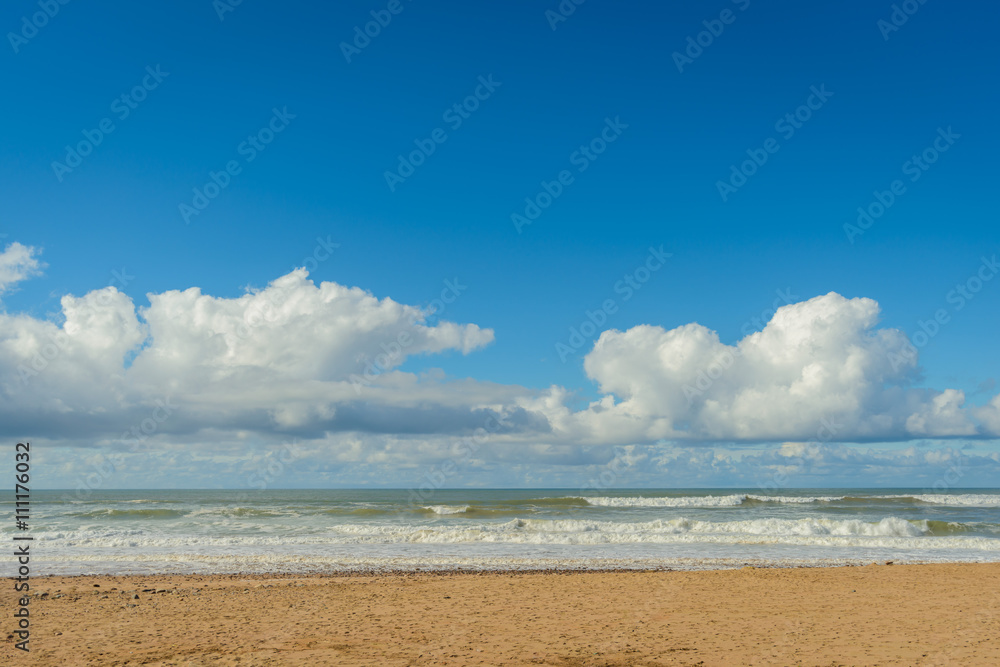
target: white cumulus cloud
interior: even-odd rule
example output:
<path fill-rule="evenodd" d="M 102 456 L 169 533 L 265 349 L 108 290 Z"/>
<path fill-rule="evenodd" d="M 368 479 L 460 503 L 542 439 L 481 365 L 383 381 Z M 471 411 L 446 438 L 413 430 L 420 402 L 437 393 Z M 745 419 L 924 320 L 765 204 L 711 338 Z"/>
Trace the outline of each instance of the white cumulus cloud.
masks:
<path fill-rule="evenodd" d="M 581 412 L 567 409 L 565 391 L 555 387 L 542 396 L 524 400 L 523 406 L 547 415 L 556 432 L 582 441 L 638 442 L 659 440 L 752 441 L 795 440 L 846 441 L 965 436 L 998 432 L 988 412 L 978 425 L 971 411 L 963 408 L 964 394 L 956 390 L 938 391 L 910 388 L 918 367 L 903 331 L 876 328 L 880 308 L 874 300 L 829 294 L 781 307 L 764 328 L 732 345 L 723 344 L 716 333 L 696 323 L 669 330 L 644 324 L 625 331 L 605 331 L 585 358 L 584 368 L 604 396 Z"/>
<path fill-rule="evenodd" d="M 491 405 L 510 401 L 513 390 L 430 377 L 421 378 L 396 370 L 408 357 L 451 350 L 467 353 L 492 343 L 493 332 L 473 324 L 431 323 L 423 310 L 328 281 L 316 286 L 301 268 L 239 298 L 205 296 L 198 288 L 147 295 L 151 305 L 137 310 L 129 297 L 110 286 L 81 297 L 62 297 L 62 324 L 22 315 L 0 315 L 0 416 L 5 425 L 41 436 L 101 436 L 120 432 L 145 419 L 156 402 L 168 399 L 177 408 L 157 432 L 189 433 L 207 430 L 268 432 L 301 429 L 316 434 L 331 431 L 461 432 L 481 426 Z"/>

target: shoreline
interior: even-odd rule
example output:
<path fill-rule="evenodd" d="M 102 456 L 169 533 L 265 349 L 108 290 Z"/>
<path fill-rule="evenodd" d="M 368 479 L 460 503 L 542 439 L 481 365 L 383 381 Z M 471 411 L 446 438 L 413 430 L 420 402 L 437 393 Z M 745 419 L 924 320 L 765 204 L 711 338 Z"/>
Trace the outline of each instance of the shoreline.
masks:
<path fill-rule="evenodd" d="M 759 569 L 804 569 L 858 567 L 887 564 L 904 565 L 979 565 L 1000 564 L 1000 560 L 955 560 L 896 557 L 888 559 L 847 557 L 839 558 L 726 558 L 718 557 L 696 558 L 683 557 L 654 559 L 650 558 L 528 558 L 518 559 L 474 558 L 444 559 L 436 563 L 402 557 L 360 558 L 355 561 L 319 562 L 304 559 L 282 564 L 282 569 L 252 566 L 241 569 L 237 565 L 204 563 L 179 569 L 122 569 L 115 571 L 92 568 L 88 571 L 33 573 L 31 577 L 104 577 L 125 576 L 129 577 L 158 576 L 290 576 L 294 577 L 351 575 L 356 576 L 388 576 L 408 574 L 435 573 L 475 574 L 484 573 L 635 572 L 703 572 L 736 570 L 748 567 Z M 39 569 L 47 569 L 44 563 Z"/>
<path fill-rule="evenodd" d="M 417 568 L 365 566 L 295 571 L 240 571 L 192 572 L 174 571 L 59 574 L 31 574 L 31 580 L 103 578 L 140 578 L 163 577 L 175 578 L 198 577 L 240 577 L 257 579 L 361 577 L 388 577 L 421 575 L 436 576 L 477 575 L 536 575 L 632 573 L 639 574 L 672 572 L 677 573 L 724 572 L 747 569 L 764 570 L 833 569 L 879 566 L 977 566 L 1000 565 L 1000 561 L 981 562 L 961 561 L 927 561 L 895 560 L 887 561 L 859 560 L 855 562 L 804 563 L 748 562 L 724 566 L 684 567 L 675 565 L 647 566 L 563 567 L 530 567 L 422 566 Z M 13 582 L 14 577 L 5 576 L 0 578 Z"/>
<path fill-rule="evenodd" d="M 184 665 L 448 664 L 655 665 L 831 664 L 846 665 L 1000 665 L 1000 563 L 883 564 L 829 567 L 749 567 L 720 570 L 555 570 L 342 572 L 317 574 L 55 575 L 31 577 L 31 664 Z M 2 652 L 20 657 L 9 638 Z"/>

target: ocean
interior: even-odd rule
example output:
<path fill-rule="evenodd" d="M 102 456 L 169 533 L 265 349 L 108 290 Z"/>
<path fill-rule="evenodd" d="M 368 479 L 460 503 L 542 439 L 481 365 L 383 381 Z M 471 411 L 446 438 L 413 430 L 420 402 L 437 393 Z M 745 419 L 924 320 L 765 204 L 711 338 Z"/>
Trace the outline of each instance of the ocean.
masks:
<path fill-rule="evenodd" d="M 20 531 L 13 525 L 13 493 L 4 493 L 3 502 L 11 518 L 0 530 L 9 545 L 14 534 L 31 536 L 32 575 L 159 573 L 308 573 L 352 570 L 529 569 L 708 569 L 753 566 L 845 565 L 878 562 L 1000 562 L 1000 489 L 955 489 L 939 494 L 913 489 L 800 489 L 771 494 L 753 490 L 721 489 L 679 490 L 627 489 L 588 491 L 561 489 L 477 490 L 438 490 L 426 501 L 405 490 L 336 490 L 121 490 L 95 491 L 83 499 L 74 492 L 32 491 L 30 530 Z M 0 559 L 0 575 L 12 576 L 15 558 Z"/>

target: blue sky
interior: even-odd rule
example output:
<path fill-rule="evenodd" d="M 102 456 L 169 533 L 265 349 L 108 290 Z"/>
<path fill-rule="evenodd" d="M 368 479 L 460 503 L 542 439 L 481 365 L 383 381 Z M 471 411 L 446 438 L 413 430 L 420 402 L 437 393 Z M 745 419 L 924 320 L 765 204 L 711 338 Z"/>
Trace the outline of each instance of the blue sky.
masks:
<path fill-rule="evenodd" d="M 258 452 L 293 436 L 305 442 L 302 477 L 315 483 L 365 484 L 373 477 L 403 487 L 428 466 L 440 465 L 491 409 L 515 422 L 470 461 L 454 485 L 574 483 L 612 447 L 770 450 L 815 439 L 816 426 L 693 427 L 715 413 L 660 407 L 667 384 L 686 385 L 667 360 L 648 382 L 620 378 L 633 355 L 698 348 L 709 364 L 717 350 L 697 336 L 678 343 L 666 333 L 696 322 L 731 347 L 768 321 L 775 306 L 802 304 L 792 320 L 807 329 L 818 317 L 841 333 L 834 344 L 810 328 L 797 372 L 832 372 L 878 329 L 914 335 L 941 310 L 945 320 L 903 369 L 877 370 L 888 354 L 869 349 L 855 386 L 818 384 L 809 397 L 848 420 L 833 441 L 995 452 L 1000 280 L 959 299 L 952 290 L 990 272 L 996 243 L 996 7 L 913 3 L 904 23 L 891 4 L 850 2 L 810 6 L 790 2 L 608 3 L 591 0 L 553 24 L 557 2 L 466 3 L 416 2 L 277 3 L 249 1 L 233 6 L 201 0 L 156 7 L 119 3 L 67 3 L 43 21 L 38 2 L 9 2 L 0 13 L 8 44 L 0 79 L 10 96 L 0 154 L 1 238 L 11 272 L 3 278 L 5 403 L 17 418 L 4 437 L 48 441 L 71 461 L 53 473 L 53 485 L 71 485 L 95 454 L 122 448 L 120 434 L 160 397 L 179 390 L 198 418 L 165 420 L 145 444 L 166 458 L 162 477 L 144 478 L 124 464 L 108 486 L 172 484 L 190 472 L 195 448 L 211 458 L 211 473 L 189 478 L 192 485 L 240 485 L 241 450 Z M 413 347 L 360 394 L 329 395 L 397 335 L 363 324 L 342 329 L 343 317 L 369 323 L 370 304 L 355 295 L 336 319 L 317 304 L 268 325 L 268 340 L 278 347 L 308 339 L 316 373 L 253 346 L 221 352 L 208 343 L 226 317 L 244 317 L 239 297 L 301 267 L 316 250 L 326 258 L 288 290 L 308 295 L 308 280 L 359 288 L 378 298 L 425 310 L 452 280 L 463 288 Z M 99 306 L 79 321 L 94 339 L 80 338 L 29 384 L 17 370 L 44 344 L 46 324 L 81 337 L 59 300 L 105 288 L 111 280 L 124 297 L 114 317 Z M 252 410 L 212 403 L 236 375 L 317 387 L 283 413 L 291 398 L 277 390 Z M 162 317 L 190 334 L 158 328 L 143 312 L 161 295 L 194 287 L 221 300 L 215 321 L 187 302 L 161 301 Z M 777 361 L 749 360 L 719 400 L 733 415 Z M 680 471 L 665 464 L 647 483 L 661 486 L 748 482 L 731 471 Z M 534 221 L 518 229 L 511 219 L 565 170 L 572 179 Z M 628 299 L 615 285 L 645 264 L 651 247 L 671 255 Z M 650 420 L 634 434 L 597 420 L 594 404 L 610 396 L 630 420 Z M 896 182 L 899 195 L 862 235 L 844 229 Z M 568 355 L 558 349 L 609 298 L 615 311 Z M 226 186 L 195 216 L 182 211 L 228 163 L 235 166 Z M 432 143 L 435 149 L 402 182 L 386 183 L 402 156 Z M 536 451 L 535 477 L 511 473 L 505 448 Z M 736 190 L 720 194 L 719 182 L 755 154 L 761 162 Z M 102 126 L 114 128 L 71 170 L 66 147 L 88 142 Z M 375 36 L 344 49 L 374 16 L 390 21 Z M 76 380 L 107 402 L 59 394 Z M 615 138 L 590 159 L 579 152 L 603 133 Z M 270 126 L 274 140 L 252 151 L 244 141 Z M 933 465 L 918 475 L 900 465 L 900 480 L 916 483 L 936 475 Z M 788 379 L 776 379 L 769 401 L 782 402 Z M 927 151 L 935 162 L 917 168 L 909 161 Z M 119 355 L 95 365 L 94 349 Z M 860 478 L 888 483 L 867 467 Z M 842 300 L 810 302 L 834 291 Z"/>

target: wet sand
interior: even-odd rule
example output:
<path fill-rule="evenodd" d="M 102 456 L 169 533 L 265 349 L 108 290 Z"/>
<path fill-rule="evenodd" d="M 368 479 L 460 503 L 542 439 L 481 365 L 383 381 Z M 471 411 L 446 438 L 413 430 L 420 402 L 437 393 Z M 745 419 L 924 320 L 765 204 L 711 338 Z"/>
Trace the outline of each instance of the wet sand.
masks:
<path fill-rule="evenodd" d="M 30 582 L 31 653 L 14 649 L 12 613 L 16 600 L 12 579 L 5 580 L 2 664 L 59 665 L 552 665 L 572 666 L 597 665 L 1000 665 L 1000 564 L 880 565 L 857 567 L 674 572 L 416 573 L 291 576 L 256 575 L 35 577 Z"/>

